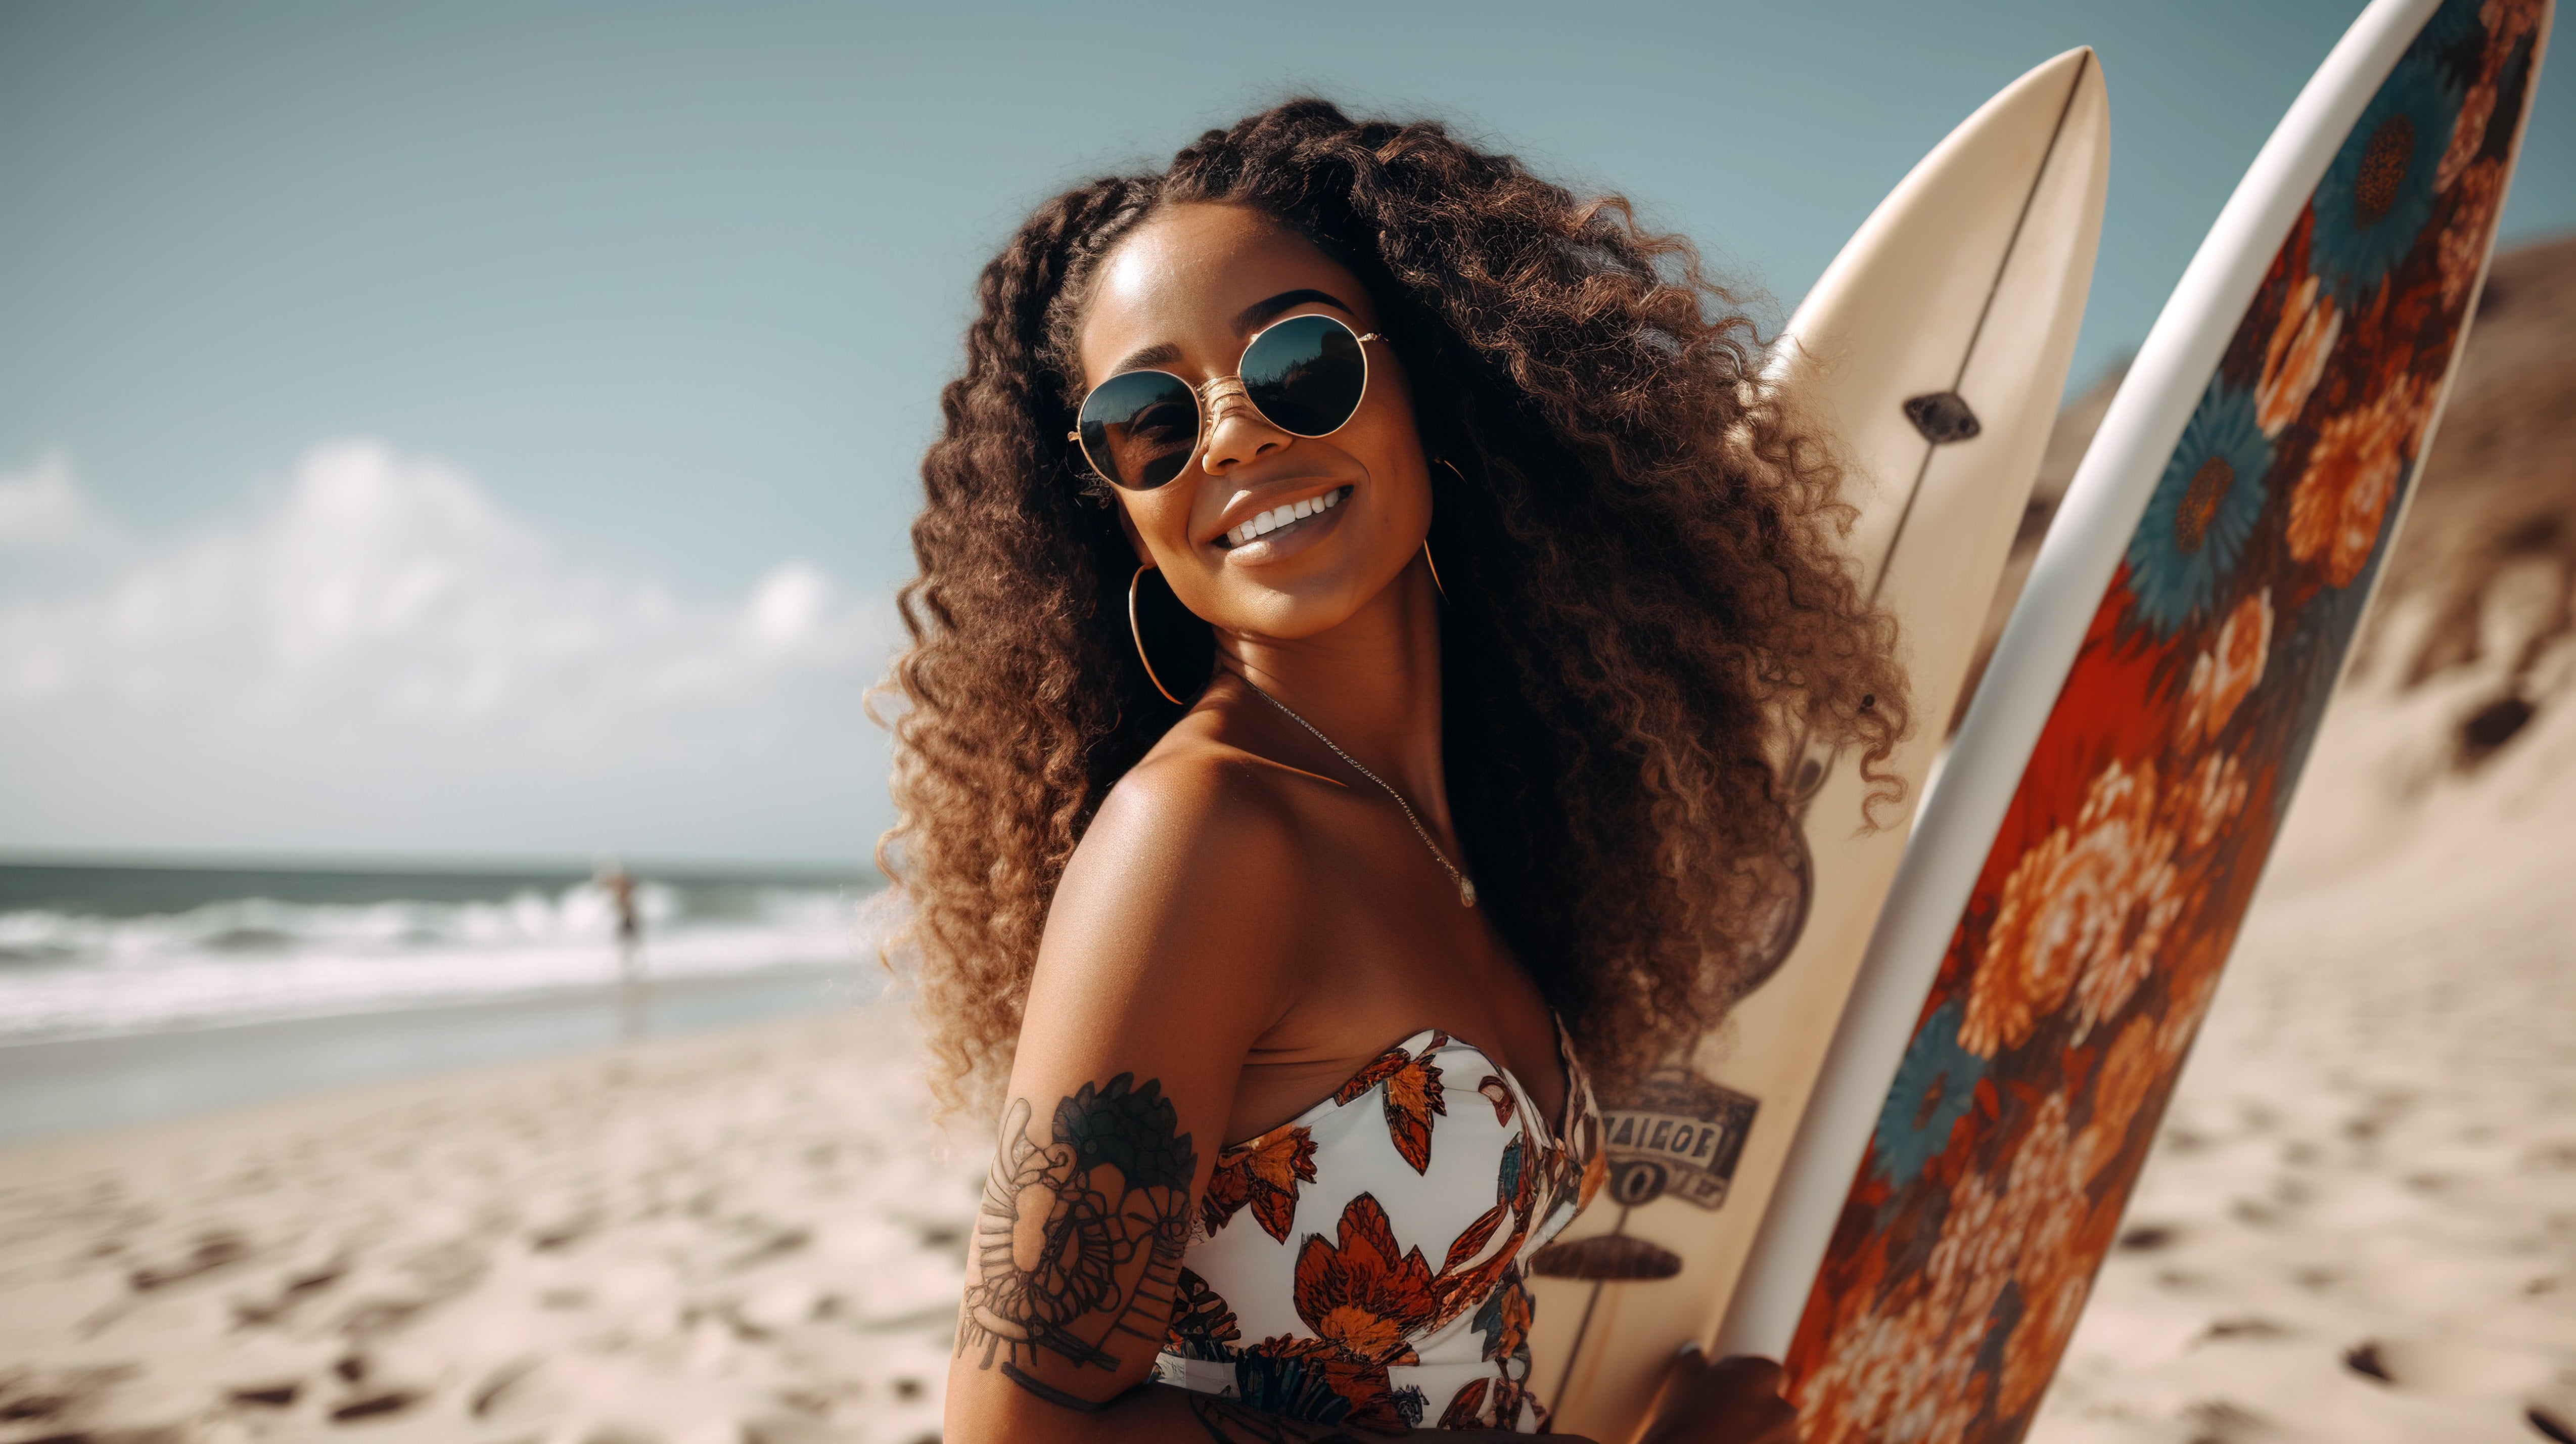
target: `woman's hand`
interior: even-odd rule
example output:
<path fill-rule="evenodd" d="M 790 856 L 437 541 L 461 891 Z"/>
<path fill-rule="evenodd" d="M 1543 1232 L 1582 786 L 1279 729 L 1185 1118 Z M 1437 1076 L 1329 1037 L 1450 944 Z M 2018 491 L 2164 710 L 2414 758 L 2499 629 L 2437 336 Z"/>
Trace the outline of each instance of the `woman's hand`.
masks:
<path fill-rule="evenodd" d="M 1672 1363 L 1648 1428 L 1638 1444 L 1798 1444 L 1795 1408 L 1780 1395 L 1785 1373 L 1775 1361 L 1750 1356 L 1734 1356 L 1712 1363 L 1694 1341 Z"/>

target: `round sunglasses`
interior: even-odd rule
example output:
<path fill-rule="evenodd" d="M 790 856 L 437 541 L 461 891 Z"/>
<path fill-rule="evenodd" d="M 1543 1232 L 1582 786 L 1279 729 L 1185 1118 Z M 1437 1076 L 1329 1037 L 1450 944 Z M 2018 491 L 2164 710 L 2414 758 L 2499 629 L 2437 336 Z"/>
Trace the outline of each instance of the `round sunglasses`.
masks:
<path fill-rule="evenodd" d="M 1366 391 L 1368 367 L 1364 343 L 1382 339 L 1378 333 L 1359 334 L 1331 315 L 1304 315 L 1281 321 L 1250 338 L 1236 372 L 1253 407 L 1275 428 L 1299 437 L 1322 437 L 1337 431 L 1354 416 Z M 1204 440 L 1205 416 L 1198 390 L 1173 373 L 1148 369 L 1120 373 L 1091 388 L 1080 407 L 1076 430 L 1066 433 L 1100 477 L 1127 490 L 1152 490 L 1179 477 Z"/>

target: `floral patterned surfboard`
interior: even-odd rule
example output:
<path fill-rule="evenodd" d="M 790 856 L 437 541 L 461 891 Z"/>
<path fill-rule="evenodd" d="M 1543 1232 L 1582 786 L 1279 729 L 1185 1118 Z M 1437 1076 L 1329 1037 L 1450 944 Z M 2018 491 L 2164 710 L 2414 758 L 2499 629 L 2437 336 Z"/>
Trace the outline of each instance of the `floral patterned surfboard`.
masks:
<path fill-rule="evenodd" d="M 2020 1439 L 2056 1369 L 2258 882 L 2425 447 L 2480 283 L 2547 28 L 2548 0 L 2445 0 L 2405 46 L 2298 213 L 2192 412 L 2096 609 L 1957 924 L 1839 1219 L 1786 1360 L 1808 1442 Z"/>

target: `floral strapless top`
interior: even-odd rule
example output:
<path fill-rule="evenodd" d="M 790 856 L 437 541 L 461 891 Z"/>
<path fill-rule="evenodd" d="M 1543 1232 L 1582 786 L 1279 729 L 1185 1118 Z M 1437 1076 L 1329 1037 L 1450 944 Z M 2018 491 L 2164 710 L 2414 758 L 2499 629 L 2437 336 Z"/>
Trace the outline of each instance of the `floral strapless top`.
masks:
<path fill-rule="evenodd" d="M 1559 1049 L 1568 1083 L 1562 1131 L 1553 1129 L 1521 1083 L 1477 1048 L 1428 1029 L 1389 1049 L 1303 1116 L 1222 1151 L 1191 1231 L 1168 1338 L 1156 1365 L 1159 1380 L 1306 1421 L 1424 1427 L 1543 1429 L 1548 1411 L 1529 1393 L 1531 1305 L 1519 1261 L 1561 1231 L 1597 1190 L 1605 1171 L 1596 1101 L 1559 1028 Z"/>

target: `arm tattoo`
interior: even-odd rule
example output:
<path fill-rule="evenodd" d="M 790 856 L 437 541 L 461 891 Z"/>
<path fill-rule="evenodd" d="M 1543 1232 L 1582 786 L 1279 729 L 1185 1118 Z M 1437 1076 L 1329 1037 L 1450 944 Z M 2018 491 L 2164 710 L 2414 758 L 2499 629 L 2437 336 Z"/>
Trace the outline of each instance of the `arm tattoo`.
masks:
<path fill-rule="evenodd" d="M 1070 1407 L 1098 1407 L 1031 1374 L 1045 1356 L 1115 1372 L 1140 1340 L 1148 1356 L 1162 1346 L 1187 1233 L 1188 1196 L 1197 1158 L 1157 1080 L 1135 1086 L 1130 1073 L 1097 1088 L 1088 1083 L 1057 1104 L 1050 1124 L 1039 1127 L 1028 1099 L 1012 1099 L 976 1223 L 957 1349 L 981 1348 L 980 1368 L 995 1368 L 1037 1396 Z"/>
<path fill-rule="evenodd" d="M 1215 1395 L 1190 1393 L 1187 1402 L 1193 1416 L 1215 1444 L 1363 1444 L 1357 1436 L 1329 1426 L 1309 1426 L 1266 1411 L 1252 1409 Z"/>

